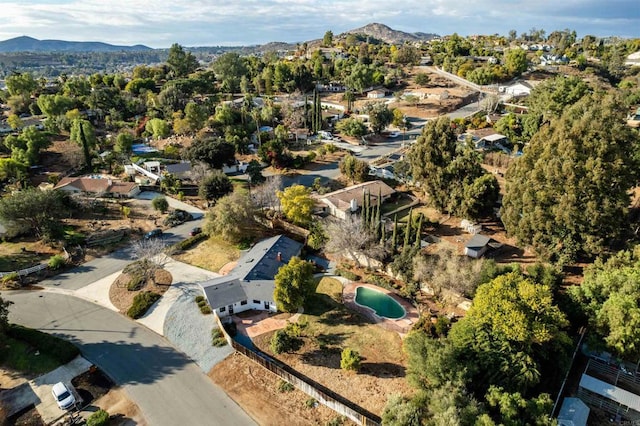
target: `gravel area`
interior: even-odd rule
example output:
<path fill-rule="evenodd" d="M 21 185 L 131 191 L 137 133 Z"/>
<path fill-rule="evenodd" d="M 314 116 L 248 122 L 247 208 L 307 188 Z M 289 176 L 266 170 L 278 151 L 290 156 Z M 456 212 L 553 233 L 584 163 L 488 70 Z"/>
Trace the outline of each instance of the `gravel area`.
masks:
<path fill-rule="evenodd" d="M 234 352 L 230 345 L 220 348 L 211 346 L 211 330 L 217 327 L 213 315 L 203 315 L 194 301 L 195 296 L 202 294 L 200 287 L 196 284 L 186 288 L 184 293 L 178 297 L 169 310 L 164 323 L 164 336 L 178 348 L 196 362 L 205 373 L 209 372 L 212 367 Z"/>

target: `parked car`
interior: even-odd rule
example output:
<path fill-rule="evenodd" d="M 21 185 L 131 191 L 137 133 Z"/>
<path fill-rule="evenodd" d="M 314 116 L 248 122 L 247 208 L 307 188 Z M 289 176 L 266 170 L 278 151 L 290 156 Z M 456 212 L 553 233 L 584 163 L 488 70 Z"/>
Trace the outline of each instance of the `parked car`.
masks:
<path fill-rule="evenodd" d="M 190 232 L 190 236 L 194 236 L 199 234 L 202 233 L 202 229 L 199 227 L 194 227 Z"/>
<path fill-rule="evenodd" d="M 156 228 L 146 233 L 143 238 L 146 240 L 147 240 L 160 237 L 163 233 L 162 229 L 158 228 Z"/>
<path fill-rule="evenodd" d="M 52 393 L 56 401 L 58 406 L 63 410 L 67 410 L 75 406 L 76 402 L 75 397 L 68 387 L 62 382 L 59 382 L 54 385 L 52 389 Z"/>

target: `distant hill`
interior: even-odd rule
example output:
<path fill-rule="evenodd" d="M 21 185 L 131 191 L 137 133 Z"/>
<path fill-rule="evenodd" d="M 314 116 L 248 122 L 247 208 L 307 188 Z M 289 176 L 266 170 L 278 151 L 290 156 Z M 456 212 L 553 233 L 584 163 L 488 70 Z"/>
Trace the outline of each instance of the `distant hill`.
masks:
<path fill-rule="evenodd" d="M 400 44 L 406 42 L 427 41 L 439 37 L 437 34 L 427 33 L 421 32 L 411 33 L 395 30 L 383 24 L 377 23 L 372 23 L 362 27 L 350 30 L 340 35 L 351 34 L 363 34 L 385 42 L 391 44 Z"/>
<path fill-rule="evenodd" d="M 83 42 L 56 40 L 40 40 L 26 36 L 22 36 L 6 40 L 0 42 L 0 53 L 13 52 L 103 52 L 135 51 L 152 50 L 151 48 L 143 45 L 127 46 L 121 46 L 98 42 Z"/>

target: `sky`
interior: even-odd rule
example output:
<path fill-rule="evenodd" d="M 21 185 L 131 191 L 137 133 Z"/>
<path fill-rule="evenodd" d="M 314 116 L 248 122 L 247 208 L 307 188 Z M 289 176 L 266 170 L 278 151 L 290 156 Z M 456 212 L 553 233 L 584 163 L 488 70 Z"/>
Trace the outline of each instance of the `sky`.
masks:
<path fill-rule="evenodd" d="M 456 32 L 461 35 L 500 33 L 506 36 L 512 28 L 520 34 L 534 28 L 543 29 L 548 33 L 566 28 L 577 31 L 579 37 L 589 34 L 599 36 L 640 37 L 640 0 L 339 0 L 43 0 L 0 0 L 1 15 L 0 40 L 26 35 L 40 39 L 56 39 L 74 41 L 98 41 L 123 45 L 143 44 L 155 48 L 165 48 L 176 42 L 184 46 L 241 45 L 265 44 L 272 41 L 301 42 L 321 38 L 328 29 L 337 34 L 374 22 L 383 23 L 397 30 L 445 35 Z"/>

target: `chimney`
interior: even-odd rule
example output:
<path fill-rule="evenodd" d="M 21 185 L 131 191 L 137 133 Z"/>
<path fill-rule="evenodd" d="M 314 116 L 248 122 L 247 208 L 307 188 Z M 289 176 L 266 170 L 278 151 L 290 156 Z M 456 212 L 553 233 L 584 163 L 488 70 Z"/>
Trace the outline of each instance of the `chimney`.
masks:
<path fill-rule="evenodd" d="M 280 252 L 278 252 L 276 258 L 276 259 L 278 262 L 282 262 L 282 253 Z"/>

